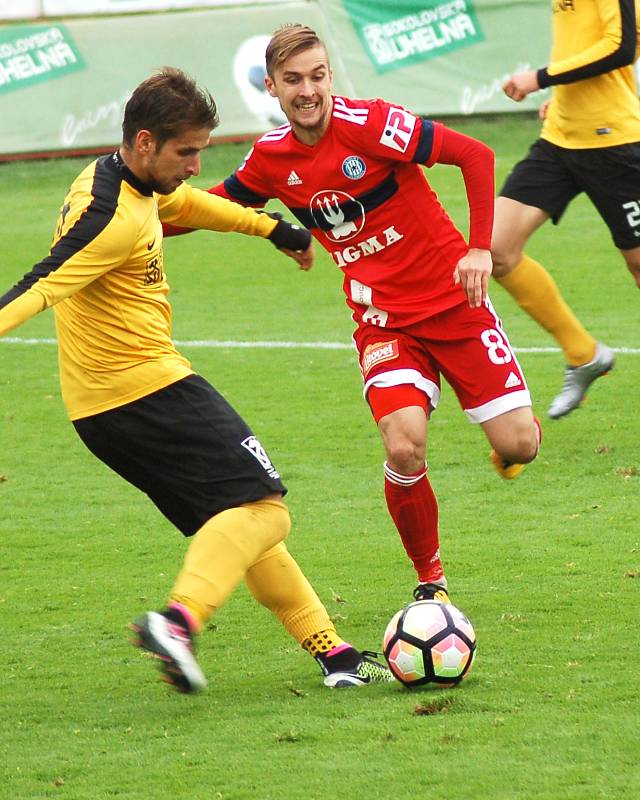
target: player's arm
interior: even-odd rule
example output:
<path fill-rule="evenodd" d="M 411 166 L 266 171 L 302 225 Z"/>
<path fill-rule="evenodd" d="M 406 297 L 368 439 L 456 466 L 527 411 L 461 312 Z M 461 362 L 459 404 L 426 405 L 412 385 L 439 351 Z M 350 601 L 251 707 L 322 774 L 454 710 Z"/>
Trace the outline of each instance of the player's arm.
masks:
<path fill-rule="evenodd" d="M 572 83 L 598 76 L 633 63 L 635 59 L 637 42 L 635 0 L 595 0 L 603 28 L 602 36 L 595 44 L 569 58 L 552 62 L 544 68 L 514 74 L 504 83 L 503 91 L 512 99 L 519 102 L 532 92 L 555 85 Z"/>
<path fill-rule="evenodd" d="M 159 212 L 161 222 L 194 229 L 205 229 L 222 232 L 236 232 L 268 239 L 279 249 L 296 261 L 302 269 L 308 270 L 313 264 L 313 248 L 309 231 L 297 225 L 258 212 L 253 208 L 241 205 L 224 197 L 183 184 L 173 194 L 159 197 Z"/>
<path fill-rule="evenodd" d="M 237 178 L 237 174 L 235 172 L 226 179 L 206 190 L 210 194 L 238 203 L 244 206 L 250 206 L 254 208 L 262 208 L 266 203 L 269 198 L 260 196 L 250 190 Z M 180 235 L 192 232 L 195 228 L 176 225 L 163 221 L 163 233 L 165 237 Z"/>
<path fill-rule="evenodd" d="M 102 219 L 103 211 L 90 205 L 63 234 L 57 234 L 48 255 L 0 298 L 0 336 L 12 330 L 40 312 L 67 298 L 108 271 L 124 262 L 129 254 L 135 233 L 134 223 L 117 215 L 109 220 Z"/>
<path fill-rule="evenodd" d="M 495 182 L 494 171 L 495 159 L 493 150 L 482 142 L 439 124 L 430 123 L 425 120 L 422 125 L 433 125 L 433 144 L 427 164 L 440 163 L 458 166 L 463 174 L 469 208 L 469 252 L 456 266 L 453 279 L 462 285 L 471 306 L 480 306 L 486 297 L 492 266 L 490 251 L 493 222 Z"/>

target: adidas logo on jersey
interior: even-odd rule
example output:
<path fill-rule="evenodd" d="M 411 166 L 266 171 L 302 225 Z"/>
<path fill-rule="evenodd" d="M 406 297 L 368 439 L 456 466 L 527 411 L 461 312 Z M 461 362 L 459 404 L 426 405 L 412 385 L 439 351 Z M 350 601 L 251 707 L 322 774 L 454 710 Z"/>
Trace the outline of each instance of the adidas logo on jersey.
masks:
<path fill-rule="evenodd" d="M 512 371 L 511 371 L 504 385 L 505 388 L 509 389 L 517 386 L 521 386 L 522 382 L 518 376 Z"/>
<path fill-rule="evenodd" d="M 287 180 L 287 185 L 291 186 L 296 185 L 301 185 L 302 181 L 295 171 L 296 170 L 292 170 Z"/>

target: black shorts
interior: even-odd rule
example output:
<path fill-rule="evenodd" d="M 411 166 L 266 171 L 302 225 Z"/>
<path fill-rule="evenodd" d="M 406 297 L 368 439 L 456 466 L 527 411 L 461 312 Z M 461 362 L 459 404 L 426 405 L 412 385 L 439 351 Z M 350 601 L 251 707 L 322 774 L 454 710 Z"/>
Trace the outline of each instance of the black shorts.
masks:
<path fill-rule="evenodd" d="M 261 499 L 272 492 L 286 494 L 286 489 L 267 454 L 249 428 L 223 397 L 202 377 L 193 375 L 127 405 L 73 422 L 76 431 L 88 449 L 113 470 L 148 495 L 163 514 L 186 536 L 192 535 L 210 518 L 223 510 Z"/>
<path fill-rule="evenodd" d="M 524 159 L 517 163 L 507 178 L 500 195 L 541 209 L 549 214 L 556 225 L 570 201 L 581 192 L 586 193 L 609 228 L 615 245 L 624 250 L 640 246 L 640 142 L 611 147 L 580 149 L 563 148 L 538 138 Z"/>

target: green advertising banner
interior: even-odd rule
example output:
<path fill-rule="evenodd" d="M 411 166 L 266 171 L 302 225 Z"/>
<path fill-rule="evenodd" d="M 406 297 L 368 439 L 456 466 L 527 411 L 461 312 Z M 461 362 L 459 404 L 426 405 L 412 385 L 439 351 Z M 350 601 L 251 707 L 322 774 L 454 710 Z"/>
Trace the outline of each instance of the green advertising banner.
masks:
<path fill-rule="evenodd" d="M 381 96 L 404 105 L 417 113 L 431 116 L 482 113 L 505 113 L 537 109 L 548 96 L 548 92 L 536 92 L 521 103 L 512 102 L 502 92 L 503 82 L 514 72 L 540 67 L 547 63 L 549 53 L 551 13 L 548 0 L 374 0 L 319 0 L 326 17 L 332 21 L 334 68 L 342 74 L 350 85 L 350 93 L 362 96 Z"/>
<path fill-rule="evenodd" d="M 413 0 L 384 0 L 374 3 L 361 0 L 344 0 L 344 5 L 357 31 L 363 46 L 376 70 L 381 73 L 397 69 L 444 55 L 484 40 L 473 3 L 469 0 L 451 0 L 417 3 Z"/>
<path fill-rule="evenodd" d="M 276 100 L 264 89 L 264 51 L 272 31 L 284 23 L 301 22 L 315 29 L 327 44 L 333 68 L 335 92 L 364 97 L 381 96 L 427 116 L 515 111 L 538 108 L 546 93 L 536 93 L 519 105 L 505 98 L 500 86 L 511 73 L 545 64 L 549 46 L 550 11 L 546 0 L 281 0 L 253 5 L 223 6 L 214 9 L 81 18 L 0 25 L 0 155 L 79 151 L 110 147 L 120 142 L 122 110 L 133 88 L 156 68 L 166 64 L 181 67 L 210 89 L 218 104 L 221 122 L 217 137 L 253 136 L 285 122 Z"/>
<path fill-rule="evenodd" d="M 129 95 L 138 83 L 164 64 L 183 68 L 212 92 L 217 103 L 221 122 L 215 134 L 219 137 L 259 134 L 285 121 L 276 100 L 268 95 L 264 86 L 264 50 L 272 32 L 285 22 L 300 21 L 316 29 L 323 38 L 331 39 L 320 5 L 299 0 L 295 2 L 262 3 L 248 11 L 246 6 L 226 7 L 213 10 L 169 12 L 65 20 L 65 23 L 0 25 L 0 155 L 89 150 L 114 146 L 120 141 L 122 112 Z M 337 78 L 337 89 L 342 91 L 346 85 Z"/>
<path fill-rule="evenodd" d="M 44 82 L 86 68 L 83 59 L 66 27 L 62 25 L 35 26 L 15 26 L 0 30 L 0 93 L 21 89 L 34 84 Z"/>

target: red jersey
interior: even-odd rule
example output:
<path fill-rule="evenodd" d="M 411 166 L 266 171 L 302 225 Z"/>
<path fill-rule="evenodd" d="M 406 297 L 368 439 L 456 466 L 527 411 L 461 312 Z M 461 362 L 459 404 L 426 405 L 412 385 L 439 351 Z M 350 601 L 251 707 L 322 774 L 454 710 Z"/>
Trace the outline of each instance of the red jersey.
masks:
<path fill-rule="evenodd" d="M 213 191 L 245 204 L 263 206 L 269 198 L 278 198 L 329 253 L 344 275 L 344 291 L 356 322 L 366 322 L 384 327 L 399 327 L 412 324 L 466 301 L 465 293 L 453 280 L 453 269 L 470 247 L 490 249 L 494 197 L 493 152 L 483 144 L 382 100 L 351 99 L 335 96 L 329 126 L 317 144 L 309 146 L 296 139 L 288 123 L 259 137 L 240 168 Z M 470 207 L 470 240 L 468 246 L 426 180 L 421 164 L 430 166 L 437 162 L 458 164 L 463 170 Z"/>

